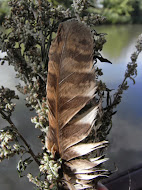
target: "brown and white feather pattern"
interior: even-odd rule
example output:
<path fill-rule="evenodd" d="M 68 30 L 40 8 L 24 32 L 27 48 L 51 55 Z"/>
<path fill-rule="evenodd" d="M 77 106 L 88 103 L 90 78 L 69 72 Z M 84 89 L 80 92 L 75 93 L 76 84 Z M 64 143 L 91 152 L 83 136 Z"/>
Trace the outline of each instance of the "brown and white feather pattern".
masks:
<path fill-rule="evenodd" d="M 68 189 L 84 189 L 90 187 L 89 181 L 97 177 L 97 175 L 93 173 L 96 165 L 105 161 L 104 159 L 101 160 L 91 161 L 83 159 L 79 159 L 75 160 L 75 158 L 79 157 L 99 148 L 104 147 L 107 142 L 106 141 L 95 143 L 84 144 L 78 143 L 88 136 L 94 123 L 97 112 L 97 105 L 82 113 L 78 114 L 83 107 L 95 96 L 96 89 L 95 76 L 95 72 L 92 68 L 93 64 L 93 40 L 91 32 L 89 28 L 80 22 L 73 20 L 71 21 L 67 21 L 59 25 L 56 37 L 52 43 L 49 53 L 48 78 L 47 83 L 47 103 L 49 108 L 49 112 L 48 116 L 49 120 L 49 128 L 46 139 L 46 145 L 48 150 L 54 155 L 58 154 L 64 161 L 63 171 L 65 180 L 68 186 Z M 70 167 L 70 172 L 65 170 Z"/>

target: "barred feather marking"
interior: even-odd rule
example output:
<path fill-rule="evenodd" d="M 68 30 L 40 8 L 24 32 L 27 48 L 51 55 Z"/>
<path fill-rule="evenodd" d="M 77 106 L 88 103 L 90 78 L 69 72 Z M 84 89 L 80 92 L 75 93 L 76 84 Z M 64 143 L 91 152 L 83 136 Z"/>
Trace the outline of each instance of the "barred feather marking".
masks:
<path fill-rule="evenodd" d="M 69 190 L 87 189 L 86 188 L 92 187 L 90 181 L 102 174 L 96 175 L 94 167 L 103 162 L 107 159 L 82 160 L 83 159 L 73 160 L 76 158 L 89 153 L 92 151 L 106 146 L 107 141 L 96 143 L 82 144 L 78 144 L 88 136 L 94 123 L 98 107 L 96 104 L 91 108 L 87 109 L 84 113 L 80 112 L 88 102 L 94 98 L 96 90 L 95 71 L 92 67 L 93 65 L 93 38 L 90 29 L 85 25 L 74 20 L 75 21 L 68 21 L 61 24 L 58 29 L 57 36 L 52 43 L 49 53 L 48 80 L 47 78 L 47 103 L 49 108 L 49 112 L 48 116 L 49 120 L 49 129 L 46 138 L 46 148 L 54 155 L 58 154 L 64 161 L 63 164 L 63 175 Z"/>
<path fill-rule="evenodd" d="M 64 128 L 71 120 L 86 104 L 93 96 L 96 90 L 95 78 L 94 71 L 92 68 L 93 41 L 91 33 L 89 29 L 85 25 L 81 24 L 76 21 L 71 21 L 60 24 L 57 35 L 55 39 L 52 43 L 49 54 L 48 78 L 47 83 L 47 96 L 49 111 L 49 129 L 47 137 L 47 144 L 49 152 L 54 147 L 55 151 L 60 153 L 65 151 L 62 151 L 62 135 Z M 78 137 L 80 135 L 78 129 Z M 72 134 L 69 135 L 72 136 Z"/>

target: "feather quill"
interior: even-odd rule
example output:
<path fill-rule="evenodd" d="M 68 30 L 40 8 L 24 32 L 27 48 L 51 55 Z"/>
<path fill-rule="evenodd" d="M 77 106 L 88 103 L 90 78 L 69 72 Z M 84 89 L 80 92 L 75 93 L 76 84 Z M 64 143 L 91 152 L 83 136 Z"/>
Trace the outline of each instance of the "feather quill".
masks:
<path fill-rule="evenodd" d="M 80 22 L 73 20 L 71 21 L 67 21 L 59 25 L 56 38 L 54 40 L 51 45 L 49 53 L 48 80 L 47 78 L 47 102 L 49 110 L 48 119 L 49 117 L 49 127 L 46 139 L 46 146 L 49 152 L 51 152 L 54 156 L 59 155 L 64 160 L 63 173 L 68 189 L 83 189 L 91 187 L 91 185 L 87 183 L 98 176 L 92 172 L 95 170 L 93 168 L 107 159 L 96 160 L 90 161 L 91 160 L 79 159 L 75 160 L 75 158 L 82 156 L 96 149 L 104 147 L 107 143 L 106 141 L 95 143 L 83 144 L 79 143 L 88 136 L 94 123 L 97 112 L 98 106 L 96 105 L 82 113 L 81 111 L 89 101 L 93 99 L 96 91 L 95 72 L 93 67 L 93 40 L 91 32 L 89 28 Z M 83 182 L 78 183 L 78 180 Z M 84 180 L 86 181 L 83 185 Z"/>

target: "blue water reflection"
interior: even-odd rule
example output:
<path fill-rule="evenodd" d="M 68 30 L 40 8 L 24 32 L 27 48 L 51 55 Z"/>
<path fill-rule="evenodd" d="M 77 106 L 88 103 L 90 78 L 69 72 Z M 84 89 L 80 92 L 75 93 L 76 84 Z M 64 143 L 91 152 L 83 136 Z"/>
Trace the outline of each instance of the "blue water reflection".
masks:
<path fill-rule="evenodd" d="M 130 86 L 128 90 L 124 93 L 121 104 L 117 108 L 118 112 L 113 118 L 113 126 L 108 138 L 110 142 L 110 146 L 107 153 L 110 161 L 106 164 L 108 168 L 114 169 L 114 164 L 118 167 L 118 173 L 125 170 L 137 165 L 137 164 L 142 163 L 142 102 L 142 97 L 141 99 L 142 91 L 142 52 L 137 62 L 138 64 L 138 75 L 135 79 L 136 83 L 134 86 L 132 81 L 128 81 Z M 125 72 L 127 63 L 130 61 L 130 57 L 134 50 L 135 50 L 135 46 L 137 38 L 142 32 L 142 25 L 137 25 L 133 26 L 130 25 L 126 26 L 110 26 L 100 27 L 95 30 L 102 32 L 107 32 L 109 37 L 108 38 L 108 43 L 106 43 L 103 53 L 104 57 L 105 57 L 112 61 L 112 65 L 105 63 L 99 63 L 98 66 L 103 69 L 104 75 L 101 79 L 106 82 L 110 89 L 116 89 L 118 85 L 122 82 Z"/>

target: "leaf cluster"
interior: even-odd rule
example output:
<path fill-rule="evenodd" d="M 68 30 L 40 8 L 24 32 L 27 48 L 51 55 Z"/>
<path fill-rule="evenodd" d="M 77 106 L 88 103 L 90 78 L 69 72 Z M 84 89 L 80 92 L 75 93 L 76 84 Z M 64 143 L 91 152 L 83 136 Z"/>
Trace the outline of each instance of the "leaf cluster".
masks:
<path fill-rule="evenodd" d="M 102 11 L 103 15 L 105 15 L 107 17 L 107 21 L 110 23 L 114 24 L 121 23 L 134 23 L 141 22 L 140 13 L 142 9 L 141 5 L 142 5 L 140 0 L 107 0 L 103 0 L 102 3 L 103 7 Z M 136 20 L 137 17 L 137 22 Z"/>

